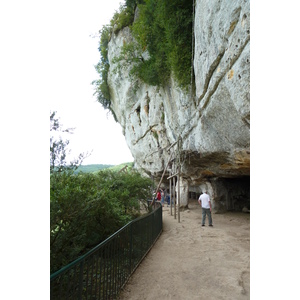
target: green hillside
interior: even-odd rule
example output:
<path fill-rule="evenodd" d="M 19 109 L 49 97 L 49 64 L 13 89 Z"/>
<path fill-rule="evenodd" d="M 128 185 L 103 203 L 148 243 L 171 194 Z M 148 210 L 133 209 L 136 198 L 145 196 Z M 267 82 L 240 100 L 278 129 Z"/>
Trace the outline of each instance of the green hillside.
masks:
<path fill-rule="evenodd" d="M 124 164 L 117 165 L 110 167 L 110 170 L 115 171 L 119 171 L 126 168 L 126 164 L 127 166 L 127 171 L 131 170 L 133 168 L 134 162 L 128 162 L 126 163 L 122 163 Z"/>
<path fill-rule="evenodd" d="M 74 173 L 76 174 L 80 172 L 87 173 L 91 173 L 96 172 L 100 170 L 109 168 L 114 167 L 114 165 L 96 164 L 92 164 L 88 165 L 82 165 L 78 167 Z"/>
<path fill-rule="evenodd" d="M 119 171 L 126 167 L 127 164 L 127 170 L 133 169 L 132 168 L 134 163 L 132 162 L 128 162 L 118 165 L 112 165 L 98 164 L 82 165 L 78 167 L 74 173 L 77 174 L 80 172 L 87 173 L 94 173 L 104 169 L 109 169 L 113 171 Z"/>

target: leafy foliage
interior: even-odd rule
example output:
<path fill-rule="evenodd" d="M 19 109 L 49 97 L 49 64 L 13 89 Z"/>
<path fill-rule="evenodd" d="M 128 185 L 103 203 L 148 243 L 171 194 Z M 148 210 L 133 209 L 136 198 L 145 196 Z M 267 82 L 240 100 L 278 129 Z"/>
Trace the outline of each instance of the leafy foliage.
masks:
<path fill-rule="evenodd" d="M 151 198 L 151 180 L 141 176 L 138 172 L 121 173 L 111 171 L 106 169 L 98 172 L 97 174 L 87 173 L 72 174 L 68 173 L 57 173 L 50 178 L 50 220 L 51 272 L 56 271 L 63 266 L 69 263 L 95 246 L 133 219 L 139 215 L 140 201 L 146 205 L 146 200 Z"/>
<path fill-rule="evenodd" d="M 162 86 L 168 82 L 172 73 L 180 88 L 188 89 L 191 79 L 192 40 L 193 38 L 192 34 L 193 0 L 126 0 L 125 5 L 121 5 L 118 12 L 115 13 L 109 25 L 102 27 L 99 48 L 101 58 L 96 68 L 100 76 L 99 80 L 93 81 L 95 88 L 98 100 L 105 109 L 109 109 L 117 120 L 111 106 L 111 101 L 109 87 L 107 81 L 108 72 L 110 68 L 107 55 L 108 42 L 109 42 L 112 32 L 117 33 L 123 28 L 130 25 L 135 41 L 124 44 L 120 55 L 114 58 L 113 62 L 116 66 L 113 72 L 121 72 L 123 68 L 129 69 L 129 76 L 132 82 L 136 85 L 139 80 L 151 85 L 158 86 Z M 138 17 L 134 22 L 134 12 L 138 6 Z"/>
<path fill-rule="evenodd" d="M 135 10 L 136 6 L 141 3 L 144 3 L 144 0 L 126 0 L 125 3 L 126 3 L 126 7 L 128 7 L 134 10 Z"/>
<path fill-rule="evenodd" d="M 116 34 L 123 28 L 132 24 L 134 19 L 134 3 L 133 3 L 129 5 L 125 4 L 125 5 L 120 4 L 119 11 L 116 11 L 113 17 L 110 22 L 111 27 L 112 27 L 115 34 Z"/>
<path fill-rule="evenodd" d="M 121 54 L 115 61 L 123 62 L 125 66 L 130 62 L 133 63 L 130 73 L 132 77 L 136 77 L 149 84 L 158 86 L 162 85 L 169 80 L 172 72 L 180 87 L 187 88 L 191 80 L 190 76 L 192 52 L 192 18 L 193 0 L 176 0 L 172 1 L 162 0 L 145 0 L 143 4 L 138 4 L 139 12 L 139 16 L 132 26 L 133 35 L 136 41 L 132 43 L 135 46 L 124 45 Z M 139 59 L 146 50 L 149 55 L 147 60 Z M 132 47 L 137 50 L 134 53 Z"/>

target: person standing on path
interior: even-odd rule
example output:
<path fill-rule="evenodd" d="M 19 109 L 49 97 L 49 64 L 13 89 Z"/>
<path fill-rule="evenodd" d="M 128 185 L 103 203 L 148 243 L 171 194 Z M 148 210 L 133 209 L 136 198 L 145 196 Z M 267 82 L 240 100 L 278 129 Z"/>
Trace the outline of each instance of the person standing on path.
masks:
<path fill-rule="evenodd" d="M 201 194 L 198 200 L 199 205 L 201 205 L 202 209 L 202 226 L 205 226 L 206 215 L 208 215 L 209 226 L 214 226 L 212 225 L 211 208 L 211 203 L 209 195 L 208 196 L 207 191 L 204 191 L 203 194 Z"/>
<path fill-rule="evenodd" d="M 163 189 L 161 189 L 161 203 L 164 208 L 164 204 L 165 194 Z"/>

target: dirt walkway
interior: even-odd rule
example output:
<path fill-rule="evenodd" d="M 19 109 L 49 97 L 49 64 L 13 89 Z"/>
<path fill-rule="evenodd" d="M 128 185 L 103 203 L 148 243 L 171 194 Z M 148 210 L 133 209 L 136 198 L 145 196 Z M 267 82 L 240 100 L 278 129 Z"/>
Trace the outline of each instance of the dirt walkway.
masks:
<path fill-rule="evenodd" d="M 165 206 L 163 210 L 163 232 L 154 246 L 132 276 L 118 299 L 130 299 L 135 300 L 148 299 L 165 300 L 163 299 L 181 300 L 204 299 L 208 300 L 213 299 L 250 299 L 250 214 L 239 213 L 212 214 L 214 227 L 208 227 L 208 219 L 205 227 L 201 227 L 201 210 L 199 204 L 195 201 L 189 204 L 189 209 L 180 213 L 180 223 L 170 215 L 169 208 Z"/>

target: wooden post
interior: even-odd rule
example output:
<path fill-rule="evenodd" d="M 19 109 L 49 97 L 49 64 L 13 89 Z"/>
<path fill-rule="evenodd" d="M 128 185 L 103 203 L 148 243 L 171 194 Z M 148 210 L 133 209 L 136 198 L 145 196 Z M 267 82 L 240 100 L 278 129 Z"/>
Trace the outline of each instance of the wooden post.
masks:
<path fill-rule="evenodd" d="M 178 213 L 178 223 L 180 223 L 180 168 L 181 168 L 179 163 L 179 168 L 177 180 L 178 182 L 177 181 L 178 187 L 178 209 L 177 207 Z"/>
<path fill-rule="evenodd" d="M 169 188 L 170 202 L 170 213 L 172 217 L 172 188 L 171 190 L 172 186 L 172 180 L 170 177 L 169 181 Z M 170 168 L 170 176 L 172 175 L 172 172 Z"/>
<path fill-rule="evenodd" d="M 173 188 L 174 202 L 174 217 L 176 220 L 176 201 L 175 186 L 175 177 L 173 177 Z"/>
<path fill-rule="evenodd" d="M 178 157 L 178 174 L 177 178 L 178 190 L 177 195 L 178 193 L 178 208 L 177 206 L 178 214 L 178 223 L 180 223 L 180 184 L 181 170 L 181 166 L 180 153 L 180 149 L 182 142 L 181 138 L 179 139 L 178 140 L 177 148 L 178 154 L 177 153 Z"/>
<path fill-rule="evenodd" d="M 166 165 L 166 167 L 165 167 L 161 178 L 156 190 L 155 194 L 151 203 L 151 207 L 155 202 L 154 203 L 155 199 L 155 198 L 162 182 L 164 176 L 167 169 L 169 163 L 171 159 L 172 155 L 170 155 L 169 160 Z"/>

